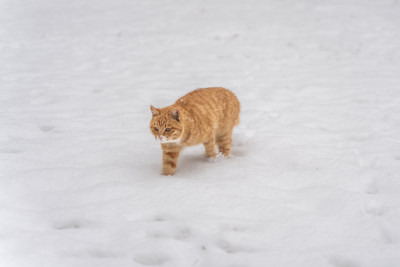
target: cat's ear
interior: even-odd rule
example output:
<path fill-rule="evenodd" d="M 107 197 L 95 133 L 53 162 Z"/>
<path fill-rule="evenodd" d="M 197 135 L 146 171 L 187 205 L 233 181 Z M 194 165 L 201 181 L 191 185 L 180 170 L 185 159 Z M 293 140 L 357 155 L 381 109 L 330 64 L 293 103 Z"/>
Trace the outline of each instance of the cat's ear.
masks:
<path fill-rule="evenodd" d="M 159 110 L 151 105 L 150 107 L 151 113 L 152 111 L 152 116 L 154 117 L 159 115 Z"/>
<path fill-rule="evenodd" d="M 173 119 L 177 121 L 180 121 L 180 113 L 178 109 L 176 108 L 174 108 L 171 113 L 172 114 L 170 114 Z"/>

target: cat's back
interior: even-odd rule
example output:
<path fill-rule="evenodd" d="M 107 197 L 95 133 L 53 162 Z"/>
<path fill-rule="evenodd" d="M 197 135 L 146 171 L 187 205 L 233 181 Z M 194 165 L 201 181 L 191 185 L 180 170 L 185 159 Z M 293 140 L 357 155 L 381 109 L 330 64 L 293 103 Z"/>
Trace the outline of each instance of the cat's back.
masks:
<path fill-rule="evenodd" d="M 197 89 L 185 95 L 177 100 L 176 104 L 184 106 L 190 106 L 209 103 L 211 105 L 222 105 L 227 104 L 236 105 L 240 105 L 238 100 L 236 96 L 229 90 L 221 87 L 213 87 L 209 88 L 203 88 Z"/>
<path fill-rule="evenodd" d="M 213 87 L 211 88 L 205 88 L 197 89 L 185 95 L 177 100 L 175 104 L 181 106 L 186 109 L 190 113 L 202 116 L 206 116 L 211 119 L 218 120 L 228 119 L 233 120 L 235 125 L 239 123 L 240 103 L 236 96 L 229 90 L 221 87 Z"/>

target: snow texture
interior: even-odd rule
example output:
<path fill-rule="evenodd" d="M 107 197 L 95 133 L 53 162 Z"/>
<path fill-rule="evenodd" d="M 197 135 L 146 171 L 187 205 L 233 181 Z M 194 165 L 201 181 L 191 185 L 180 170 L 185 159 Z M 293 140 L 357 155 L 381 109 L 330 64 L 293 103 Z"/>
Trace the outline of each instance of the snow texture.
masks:
<path fill-rule="evenodd" d="M 230 0 L 202 1 L 165 0 L 136 1 L 120 0 L 69 0 L 0 0 L 0 267 L 115 267 L 152 266 L 175 267 L 263 267 L 267 266 L 348 267 L 399 267 L 400 261 L 400 2 L 396 0 L 339 0 L 335 1 L 295 0 Z M 201 146 L 186 149 L 181 156 L 176 176 L 168 177 L 161 176 L 161 154 L 159 144 L 149 132 L 150 106 L 168 106 L 192 89 L 222 85 L 235 92 L 242 104 L 241 123 L 234 131 L 232 155 L 227 159 L 206 160 Z"/>

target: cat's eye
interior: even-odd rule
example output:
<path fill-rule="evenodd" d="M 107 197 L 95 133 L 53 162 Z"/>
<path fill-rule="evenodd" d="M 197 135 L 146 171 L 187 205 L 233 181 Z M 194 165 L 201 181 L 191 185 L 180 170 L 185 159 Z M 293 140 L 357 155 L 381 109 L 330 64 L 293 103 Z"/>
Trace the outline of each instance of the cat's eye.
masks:
<path fill-rule="evenodd" d="M 159 129 L 156 127 L 154 127 L 154 129 L 157 133 Z"/>
<path fill-rule="evenodd" d="M 165 130 L 166 132 L 170 132 L 171 130 L 171 128 L 166 128 Z"/>

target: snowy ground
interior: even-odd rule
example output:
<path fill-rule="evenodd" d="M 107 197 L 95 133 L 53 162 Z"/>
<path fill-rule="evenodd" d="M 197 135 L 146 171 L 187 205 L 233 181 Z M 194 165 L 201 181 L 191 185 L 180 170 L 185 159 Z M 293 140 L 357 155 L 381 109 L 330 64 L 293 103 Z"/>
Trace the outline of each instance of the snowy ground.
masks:
<path fill-rule="evenodd" d="M 263 267 L 268 266 L 399 267 L 400 263 L 400 6 L 399 0 L 277 1 L 188 1 L 178 0 L 122 1 L 0 0 L 0 267 L 111 267 L 140 266 Z M 241 124 L 235 131 L 231 158 L 207 161 L 200 146 L 184 150 L 175 177 L 161 177 L 161 152 L 149 131 L 150 104 L 159 107 L 171 104 L 179 97 L 197 87 L 224 86 L 235 92 L 242 104 Z"/>

